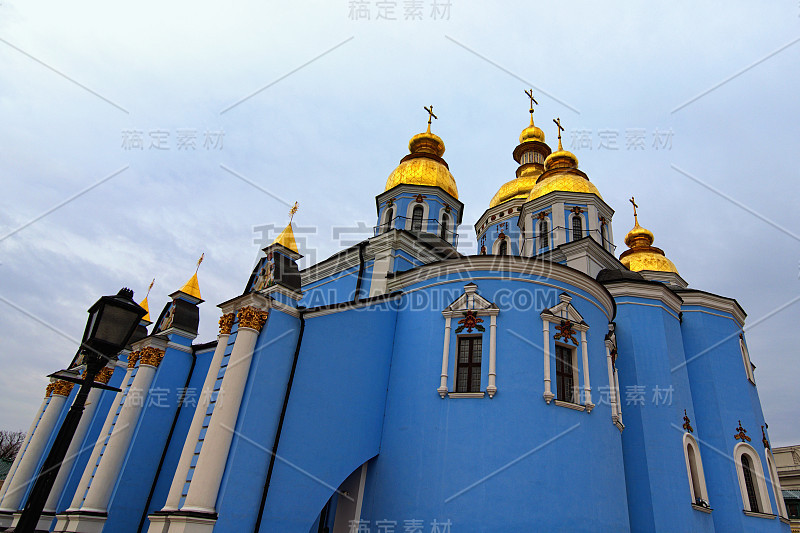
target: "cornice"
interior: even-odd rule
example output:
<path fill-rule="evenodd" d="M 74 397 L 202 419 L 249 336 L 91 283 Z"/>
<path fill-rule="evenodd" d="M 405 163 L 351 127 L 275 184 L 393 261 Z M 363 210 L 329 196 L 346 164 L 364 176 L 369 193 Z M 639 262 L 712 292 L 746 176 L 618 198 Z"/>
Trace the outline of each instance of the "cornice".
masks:
<path fill-rule="evenodd" d="M 612 320 L 615 313 L 615 303 L 611 294 L 605 287 L 589 276 L 571 267 L 534 258 L 511 256 L 464 256 L 457 259 L 445 260 L 421 266 L 399 274 L 390 279 L 388 289 L 393 292 L 424 281 L 456 273 L 475 271 L 496 271 L 517 273 L 533 277 L 559 281 L 586 292 L 600 303 L 609 320 Z"/>
<path fill-rule="evenodd" d="M 217 305 L 224 314 L 234 313 L 240 309 L 246 307 L 253 307 L 257 309 L 265 310 L 269 309 L 271 300 L 260 294 L 255 292 L 251 292 L 226 301 Z"/>
<path fill-rule="evenodd" d="M 627 280 L 620 281 L 611 281 L 603 284 L 606 288 L 613 296 L 615 300 L 624 297 L 633 297 L 660 301 L 676 314 L 681 312 L 682 298 L 665 285 L 658 282 L 647 282 Z"/>
<path fill-rule="evenodd" d="M 682 299 L 684 306 L 696 306 L 705 307 L 729 314 L 733 317 L 740 327 L 744 326 L 746 316 L 745 312 L 735 299 L 721 296 L 701 291 L 689 289 L 680 289 L 675 291 Z"/>

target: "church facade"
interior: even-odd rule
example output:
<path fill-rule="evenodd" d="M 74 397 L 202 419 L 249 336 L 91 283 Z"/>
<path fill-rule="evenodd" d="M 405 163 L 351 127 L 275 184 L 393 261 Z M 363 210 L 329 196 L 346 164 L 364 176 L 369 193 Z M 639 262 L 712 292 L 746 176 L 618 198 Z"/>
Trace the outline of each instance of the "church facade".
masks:
<path fill-rule="evenodd" d="M 475 225 L 480 255 L 466 256 L 456 251 L 463 207 L 439 137 L 428 130 L 411 138 L 408 151 L 377 196 L 375 236 L 301 271 L 291 221 L 243 281 L 243 292 L 220 304 L 219 336 L 214 342 L 196 343 L 201 296 L 197 273 L 172 296 L 154 321 L 147 314 L 129 347 L 97 377 L 120 392 L 94 389 L 38 525 L 40 531 L 95 533 L 195 533 L 494 532 L 519 531 L 588 532 L 790 532 L 743 328 L 746 314 L 734 299 L 690 287 L 639 221 L 634 201 L 634 228 L 623 238 L 628 249 L 618 254 L 611 227 L 614 212 L 561 141 L 553 152 L 532 116 L 512 154 L 519 165 L 514 178 L 503 184 Z M 31 484 L 77 391 L 67 381 L 52 381 L 0 494 L 0 528 L 13 528 L 25 504 Z"/>

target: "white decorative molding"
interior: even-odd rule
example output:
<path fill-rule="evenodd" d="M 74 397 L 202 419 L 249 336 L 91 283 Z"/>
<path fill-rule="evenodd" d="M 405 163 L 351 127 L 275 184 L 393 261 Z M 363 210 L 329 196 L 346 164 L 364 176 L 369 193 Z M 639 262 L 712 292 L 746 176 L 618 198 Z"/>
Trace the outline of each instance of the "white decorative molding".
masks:
<path fill-rule="evenodd" d="M 555 399 L 553 403 L 557 406 L 564 407 L 575 410 L 579 411 L 583 411 L 590 410 L 587 406 L 559 400 Z"/>
<path fill-rule="evenodd" d="M 707 502 L 709 499 L 700 450 L 697 442 L 691 434 L 687 432 L 683 434 L 683 448 L 690 492 L 691 502 L 696 502 L 699 498 Z"/>
<path fill-rule="evenodd" d="M 470 283 L 464 286 L 464 293 L 442 311 L 445 320 L 444 343 L 442 357 L 442 369 L 440 377 L 440 385 L 436 390 L 443 399 L 448 391 L 447 385 L 450 356 L 451 330 L 451 322 L 453 318 L 460 318 L 468 311 L 473 311 L 476 317 L 490 316 L 489 339 L 489 357 L 488 384 L 485 392 L 492 398 L 497 391 L 496 380 L 496 318 L 499 313 L 497 306 L 484 298 L 477 293 L 477 285 Z M 461 394 L 474 394 L 472 393 L 457 393 Z M 454 397 L 451 392 L 450 397 Z"/>
<path fill-rule="evenodd" d="M 448 259 L 421 266 L 411 271 L 398 274 L 388 283 L 388 292 L 402 290 L 409 286 L 419 284 L 429 279 L 439 278 L 453 274 L 460 274 L 476 271 L 499 271 L 505 273 L 505 277 L 479 276 L 468 278 L 473 281 L 483 279 L 501 279 L 508 281 L 530 282 L 539 285 L 557 287 L 563 292 L 564 288 L 544 280 L 550 280 L 567 284 L 587 293 L 591 298 L 574 293 L 576 297 L 580 297 L 596 306 L 611 320 L 614 314 L 614 300 L 612 295 L 605 287 L 589 276 L 566 266 L 538 259 L 508 255 L 509 256 L 467 256 L 455 259 Z M 509 278 L 508 273 L 524 274 L 525 278 Z M 448 280 L 436 284 L 451 283 L 456 280 Z"/>
<path fill-rule="evenodd" d="M 746 513 L 750 512 L 754 515 L 768 515 L 773 518 L 771 505 L 767 490 L 764 473 L 760 457 L 753 447 L 745 443 L 740 442 L 734 448 L 733 456 L 737 473 L 743 505 L 743 509 Z M 761 510 L 751 510 L 746 487 L 742 464 L 742 456 L 747 454 L 752 466 L 751 474 L 755 479 L 752 480 L 758 501 Z"/>
<path fill-rule="evenodd" d="M 676 291 L 682 300 L 684 306 L 694 306 L 707 307 L 731 315 L 738 324 L 740 328 L 743 327 L 747 315 L 735 299 L 725 297 L 701 291 L 686 289 Z"/>
<path fill-rule="evenodd" d="M 633 281 L 615 281 L 604 284 L 605 288 L 612 294 L 615 299 L 623 297 L 634 297 L 661 301 L 676 315 L 681 312 L 681 305 L 685 303 L 682 297 L 684 293 L 682 291 L 680 296 L 671 290 L 664 284 L 654 282 L 650 283 Z M 636 302 L 629 302 L 635 305 Z"/>
<path fill-rule="evenodd" d="M 472 398 L 483 398 L 485 394 L 484 392 L 466 393 L 449 392 L 448 395 L 449 398 L 457 399 Z"/>

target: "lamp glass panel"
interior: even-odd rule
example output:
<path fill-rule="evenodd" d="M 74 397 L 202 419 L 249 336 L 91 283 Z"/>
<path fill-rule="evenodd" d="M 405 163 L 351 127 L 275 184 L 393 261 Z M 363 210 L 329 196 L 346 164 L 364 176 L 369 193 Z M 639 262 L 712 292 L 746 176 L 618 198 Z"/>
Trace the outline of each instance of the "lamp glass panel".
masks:
<path fill-rule="evenodd" d="M 136 311 L 111 305 L 106 305 L 103 310 L 95 335 L 95 339 L 114 345 L 122 347 L 132 329 L 139 322 L 139 317 Z"/>

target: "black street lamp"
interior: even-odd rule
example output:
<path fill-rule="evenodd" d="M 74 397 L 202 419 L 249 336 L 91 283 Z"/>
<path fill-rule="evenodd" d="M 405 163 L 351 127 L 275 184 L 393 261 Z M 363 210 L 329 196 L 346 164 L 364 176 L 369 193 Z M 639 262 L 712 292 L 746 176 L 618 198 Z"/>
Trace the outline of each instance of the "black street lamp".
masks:
<path fill-rule="evenodd" d="M 13 530 L 17 533 L 34 533 L 41 514 L 82 415 L 86 399 L 92 387 L 111 388 L 95 382 L 95 376 L 111 361 L 116 360 L 118 354 L 128 343 L 146 311 L 133 301 L 133 291 L 125 287 L 113 296 L 102 296 L 88 311 L 89 317 L 75 365 L 86 365 L 82 380 L 68 375 L 64 370 L 55 374 L 58 378 L 79 383 L 81 386 L 70 409 L 63 422 L 51 449 L 38 474 L 34 485 L 17 525 Z"/>

